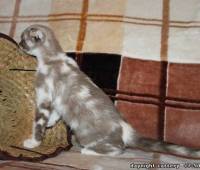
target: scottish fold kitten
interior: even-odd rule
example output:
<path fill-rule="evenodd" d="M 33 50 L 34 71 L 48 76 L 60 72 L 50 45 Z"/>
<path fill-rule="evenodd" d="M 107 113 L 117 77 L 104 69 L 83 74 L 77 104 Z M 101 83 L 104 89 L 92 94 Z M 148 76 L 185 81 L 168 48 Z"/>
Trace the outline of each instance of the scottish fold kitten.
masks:
<path fill-rule="evenodd" d="M 131 126 L 124 120 L 107 95 L 88 78 L 79 68 L 76 62 L 67 56 L 62 50 L 52 31 L 48 27 L 40 25 L 32 25 L 25 29 L 21 36 L 20 47 L 26 52 L 37 57 L 38 63 L 36 78 L 36 114 L 32 132 L 31 138 L 24 141 L 24 147 L 29 148 L 33 148 L 40 145 L 44 135 L 46 127 L 52 127 L 59 119 L 63 119 L 66 124 L 70 127 L 76 140 L 81 149 L 81 153 L 86 154 L 99 154 L 116 155 L 122 153 L 127 146 L 139 146 L 154 150 L 165 151 L 177 154 L 192 156 L 200 156 L 200 151 L 184 147 L 141 138 Z"/>

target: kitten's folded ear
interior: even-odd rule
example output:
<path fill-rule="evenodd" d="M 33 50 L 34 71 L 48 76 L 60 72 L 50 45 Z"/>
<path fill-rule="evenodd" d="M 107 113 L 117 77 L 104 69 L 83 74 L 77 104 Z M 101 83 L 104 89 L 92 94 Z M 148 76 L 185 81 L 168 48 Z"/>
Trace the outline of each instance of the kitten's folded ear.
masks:
<path fill-rule="evenodd" d="M 31 37 L 35 37 L 39 39 L 43 39 L 44 37 L 44 33 L 39 29 L 35 28 L 31 28 L 30 31 L 30 35 Z"/>

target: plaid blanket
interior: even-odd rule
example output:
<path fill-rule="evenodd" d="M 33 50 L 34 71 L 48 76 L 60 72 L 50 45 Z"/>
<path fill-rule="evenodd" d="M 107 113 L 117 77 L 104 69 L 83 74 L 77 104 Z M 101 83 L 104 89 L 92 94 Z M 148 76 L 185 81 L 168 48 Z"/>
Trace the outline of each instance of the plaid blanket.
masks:
<path fill-rule="evenodd" d="M 185 0 L 148 0 L 148 2 L 144 0 L 106 0 L 102 1 L 98 0 L 47 0 L 39 1 L 41 0 L 13 0 L 9 1 L 5 0 L 1 0 L 0 3 L 0 31 L 9 35 L 18 41 L 20 34 L 24 28 L 31 24 L 43 24 L 52 28 L 57 36 L 65 51 L 103 52 L 108 53 L 118 53 L 130 57 L 160 61 L 166 61 L 186 63 L 200 63 L 198 56 L 200 52 L 199 48 L 200 40 L 198 37 L 200 24 L 199 21 L 199 0 L 193 0 L 189 1 Z"/>
<path fill-rule="evenodd" d="M 194 0 L 102 0 L 28 0 L 0 0 L 0 32 L 4 33 L 19 41 L 19 36 L 23 29 L 31 24 L 42 24 L 51 27 L 55 33 L 64 50 L 75 53 L 75 57 L 78 61 L 82 69 L 91 74 L 101 73 L 101 79 L 94 76 L 94 79 L 109 82 L 111 78 L 114 81 L 109 84 L 104 83 L 102 87 L 107 89 L 115 101 L 116 105 L 128 120 L 139 132 L 145 136 L 183 145 L 196 147 L 200 148 L 200 128 L 199 124 L 200 120 L 200 45 L 200 0 Z M 94 68 L 90 67 L 94 64 Z"/>

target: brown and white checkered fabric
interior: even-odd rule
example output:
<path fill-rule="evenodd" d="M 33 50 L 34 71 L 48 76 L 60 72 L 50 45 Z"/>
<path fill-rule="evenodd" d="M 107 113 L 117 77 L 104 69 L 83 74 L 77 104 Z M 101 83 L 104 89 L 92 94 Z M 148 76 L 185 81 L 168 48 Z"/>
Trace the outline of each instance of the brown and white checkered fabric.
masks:
<path fill-rule="evenodd" d="M 52 28 L 65 51 L 80 52 L 119 54 L 121 58 L 116 90 L 117 106 L 124 115 L 135 127 L 139 131 L 146 136 L 154 138 L 159 138 L 166 141 L 196 147 L 200 147 L 200 57 L 200 0 L 90 0 L 4 0 L 0 0 L 0 32 L 7 34 L 18 41 L 20 34 L 24 28 L 31 24 L 43 24 Z"/>
<path fill-rule="evenodd" d="M 108 53 L 118 53 L 130 57 L 160 61 L 160 60 L 185 63 L 200 63 L 200 50 L 199 46 L 200 42 L 200 19 L 199 8 L 200 2 L 197 0 L 136 0 L 103 0 L 42 0 L 0 0 L 0 31 L 11 36 L 18 41 L 20 34 L 24 28 L 31 24 L 42 24 L 47 25 L 53 29 L 61 44 L 65 51 L 103 52 Z"/>

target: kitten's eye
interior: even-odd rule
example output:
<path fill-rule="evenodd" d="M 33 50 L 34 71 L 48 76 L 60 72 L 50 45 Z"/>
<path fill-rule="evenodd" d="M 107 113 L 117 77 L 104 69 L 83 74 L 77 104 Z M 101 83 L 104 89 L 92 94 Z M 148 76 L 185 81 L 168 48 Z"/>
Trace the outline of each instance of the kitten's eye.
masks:
<path fill-rule="evenodd" d="M 32 39 L 34 42 L 39 42 L 41 40 L 39 36 L 33 36 Z"/>
<path fill-rule="evenodd" d="M 34 41 L 35 43 L 43 41 L 44 37 L 44 33 L 40 30 L 36 28 L 31 28 L 29 31 L 29 35 L 33 43 Z"/>

